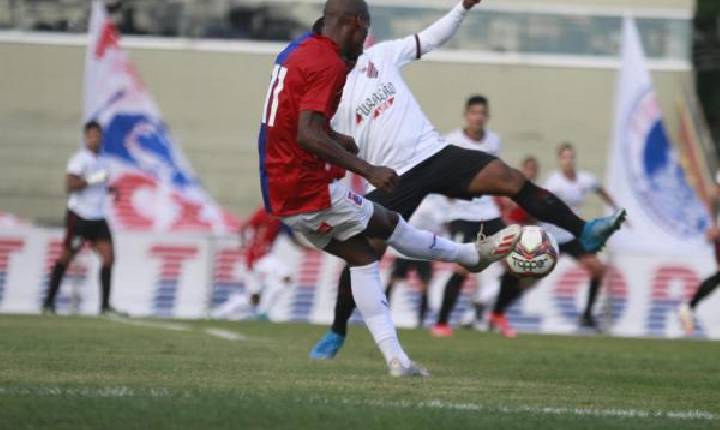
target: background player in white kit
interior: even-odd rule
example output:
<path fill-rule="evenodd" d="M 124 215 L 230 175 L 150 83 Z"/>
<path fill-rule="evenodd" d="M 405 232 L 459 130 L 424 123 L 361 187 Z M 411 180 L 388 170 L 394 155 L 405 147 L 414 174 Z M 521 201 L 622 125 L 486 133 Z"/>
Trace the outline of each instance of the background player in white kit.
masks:
<path fill-rule="evenodd" d="M 493 234 L 505 227 L 499 208 L 493 196 L 486 195 L 469 200 L 455 199 L 448 199 L 447 217 L 451 236 L 455 241 L 472 242 L 480 231 L 486 234 Z M 455 146 L 498 156 L 501 149 L 501 137 L 487 127 L 490 113 L 489 100 L 481 95 L 473 95 L 466 100 L 464 108 L 465 127 L 453 131 L 445 136 L 447 143 Z M 469 272 L 457 265 L 446 283 L 437 321 L 431 331 L 434 336 L 447 337 L 452 335 L 452 327 L 447 323 Z M 495 263 L 479 274 L 479 286 L 477 290 L 475 302 L 478 307 L 483 299 L 496 296 L 500 288 L 499 281 L 503 265 Z"/>
<path fill-rule="evenodd" d="M 52 269 L 47 294 L 43 304 L 44 312 L 55 313 L 55 300 L 67 267 L 85 242 L 90 242 L 94 249 L 101 259 L 100 277 L 101 293 L 101 313 L 107 314 L 114 311 L 110 305 L 111 279 L 114 256 L 112 237 L 107 221 L 107 194 L 116 190 L 108 186 L 109 170 L 107 163 L 100 155 L 102 143 L 102 128 L 98 122 L 90 121 L 84 125 L 84 148 L 75 153 L 68 162 L 66 180 L 66 185 L 69 195 L 67 207 L 65 232 L 61 255 Z"/>
<path fill-rule="evenodd" d="M 591 173 L 584 171 L 578 171 L 576 165 L 576 151 L 571 143 L 563 143 L 557 148 L 558 165 L 559 169 L 550 173 L 545 183 L 545 187 L 563 200 L 577 213 L 583 204 L 588 194 L 597 194 L 603 202 L 611 207 L 616 208 L 615 202 Z M 570 256 L 589 272 L 591 279 L 585 308 L 579 319 L 579 323 L 581 327 L 595 330 L 600 329 L 593 315 L 593 309 L 606 271 L 606 267 L 593 251 L 589 251 L 567 231 L 553 225 L 543 224 L 543 226 L 549 233 L 554 235 L 559 245 L 560 252 Z"/>
<path fill-rule="evenodd" d="M 553 194 L 526 180 L 522 173 L 489 154 L 448 145 L 429 121 L 402 77 L 401 68 L 446 42 L 454 35 L 468 10 L 475 6 L 480 0 L 462 0 L 447 14 L 419 33 L 403 38 L 380 43 L 368 49 L 355 61 L 353 70 L 348 74 L 340 104 L 333 120 L 333 129 L 342 134 L 351 136 L 357 144 L 359 157 L 373 164 L 390 167 L 400 175 L 398 185 L 391 191 L 376 189 L 365 196 L 370 200 L 398 213 L 407 220 L 426 196 L 432 193 L 452 198 L 468 199 L 488 194 L 509 196 L 535 218 L 561 226 L 570 231 L 583 242 L 586 248 L 597 250 L 602 248 L 611 234 L 619 228 L 625 216 L 624 211 L 619 211 L 612 216 L 585 222 Z M 333 324 L 331 329 L 311 351 L 310 356 L 315 359 L 328 359 L 334 357 L 344 343 L 349 318 L 355 306 L 351 292 L 349 269 L 347 265 L 341 276 Z M 377 253 L 383 254 L 385 244 L 381 241 L 373 241 Z M 314 28 L 322 28 L 323 22 L 320 18 Z"/>

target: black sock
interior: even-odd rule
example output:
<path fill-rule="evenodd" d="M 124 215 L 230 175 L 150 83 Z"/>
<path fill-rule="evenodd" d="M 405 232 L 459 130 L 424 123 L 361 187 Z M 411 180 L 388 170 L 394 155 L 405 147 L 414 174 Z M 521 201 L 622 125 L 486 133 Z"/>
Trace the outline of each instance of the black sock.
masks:
<path fill-rule="evenodd" d="M 50 277 L 47 294 L 44 303 L 44 307 L 49 308 L 54 308 L 56 296 L 62 282 L 67 267 L 68 266 L 57 261 L 53 268 Z"/>
<path fill-rule="evenodd" d="M 350 273 L 349 266 L 346 265 L 343 270 L 338 283 L 338 291 L 333 323 L 332 322 L 331 331 L 343 337 L 347 335 L 348 322 L 355 307 L 355 303 L 352 295 L 350 279 Z"/>
<path fill-rule="evenodd" d="M 696 291 L 691 300 L 689 305 L 692 309 L 696 308 L 700 301 L 710 294 L 720 283 L 720 271 L 704 280 Z"/>
<path fill-rule="evenodd" d="M 475 303 L 474 305 L 475 317 L 475 321 L 477 322 L 482 321 L 485 310 L 485 305 L 482 303 Z"/>
<path fill-rule="evenodd" d="M 108 265 L 109 266 L 102 266 L 100 272 L 100 278 L 102 297 L 102 310 L 106 310 L 110 308 L 111 277 L 112 270 L 112 266 Z"/>
<path fill-rule="evenodd" d="M 596 278 L 592 278 L 590 281 L 586 306 L 583 315 L 588 318 L 592 317 L 593 311 L 594 306 L 601 286 L 602 279 Z"/>
<path fill-rule="evenodd" d="M 394 284 L 391 282 L 389 282 L 386 287 L 385 292 L 386 298 L 389 306 L 391 299 L 392 291 Z"/>
<path fill-rule="evenodd" d="M 461 288 L 465 280 L 466 274 L 454 273 L 447 282 L 445 288 L 437 323 L 440 324 L 447 324 L 451 311 L 452 311 L 459 296 Z"/>
<path fill-rule="evenodd" d="M 518 278 L 512 275 L 506 270 L 501 277 L 500 284 L 500 290 L 497 299 L 493 308 L 493 313 L 498 314 L 504 314 L 508 308 L 522 296 L 523 290 L 520 286 L 520 282 Z"/>
<path fill-rule="evenodd" d="M 419 311 L 418 314 L 418 327 L 422 327 L 427 313 L 428 307 L 428 295 L 426 289 L 421 292 Z"/>
<path fill-rule="evenodd" d="M 512 199 L 532 216 L 540 221 L 548 222 L 556 225 L 570 232 L 577 238 L 581 235 L 585 222 L 574 213 L 565 203 L 552 193 L 545 189 L 537 186 L 530 181 L 526 181 L 520 191 Z"/>

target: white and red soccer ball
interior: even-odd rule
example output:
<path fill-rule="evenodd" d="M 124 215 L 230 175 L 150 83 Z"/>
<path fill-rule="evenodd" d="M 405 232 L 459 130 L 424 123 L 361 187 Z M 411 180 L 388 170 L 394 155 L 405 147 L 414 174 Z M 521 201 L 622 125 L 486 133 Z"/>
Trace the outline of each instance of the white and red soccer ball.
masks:
<path fill-rule="evenodd" d="M 559 253 L 557 244 L 553 237 L 547 234 L 541 227 L 532 225 L 522 226 L 521 235 L 514 250 L 505 257 L 505 261 L 511 273 L 522 278 L 541 278 L 549 274 L 554 268 L 557 263 Z"/>

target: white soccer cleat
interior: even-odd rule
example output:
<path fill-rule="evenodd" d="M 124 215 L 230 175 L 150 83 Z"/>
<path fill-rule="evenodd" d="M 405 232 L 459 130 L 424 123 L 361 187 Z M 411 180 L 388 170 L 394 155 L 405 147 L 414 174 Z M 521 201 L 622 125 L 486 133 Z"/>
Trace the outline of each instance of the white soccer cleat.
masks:
<path fill-rule="evenodd" d="M 429 371 L 425 368 L 411 361 L 407 366 L 403 366 L 398 359 L 392 359 L 388 366 L 390 376 L 395 377 L 416 377 L 425 378 L 430 377 Z"/>
<path fill-rule="evenodd" d="M 687 303 L 683 302 L 678 309 L 678 316 L 686 336 L 692 336 L 694 332 L 694 315 L 692 310 Z"/>
<path fill-rule="evenodd" d="M 476 244 L 479 260 L 478 264 L 474 266 L 464 266 L 469 272 L 480 272 L 496 261 L 500 260 L 506 256 L 514 249 L 520 238 L 522 230 L 521 226 L 517 224 L 513 224 L 492 235 L 486 237 L 481 230 L 477 237 Z"/>

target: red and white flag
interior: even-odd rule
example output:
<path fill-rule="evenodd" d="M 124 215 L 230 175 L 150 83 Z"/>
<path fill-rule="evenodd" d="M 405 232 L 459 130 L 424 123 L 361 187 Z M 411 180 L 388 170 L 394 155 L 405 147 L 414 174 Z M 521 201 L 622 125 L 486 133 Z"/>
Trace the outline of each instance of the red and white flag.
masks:
<path fill-rule="evenodd" d="M 112 179 L 119 192 L 112 206 L 111 217 L 114 227 L 123 230 L 186 231 L 210 231 L 220 233 L 238 230 L 239 220 L 219 206 L 204 190 L 178 145 L 172 140 L 155 103 L 143 83 L 136 68 L 120 45 L 120 36 L 114 24 L 107 15 L 103 2 L 97 0 L 93 2 L 85 64 L 84 107 L 85 120 L 98 120 L 104 128 L 103 153 L 112 166 Z"/>

